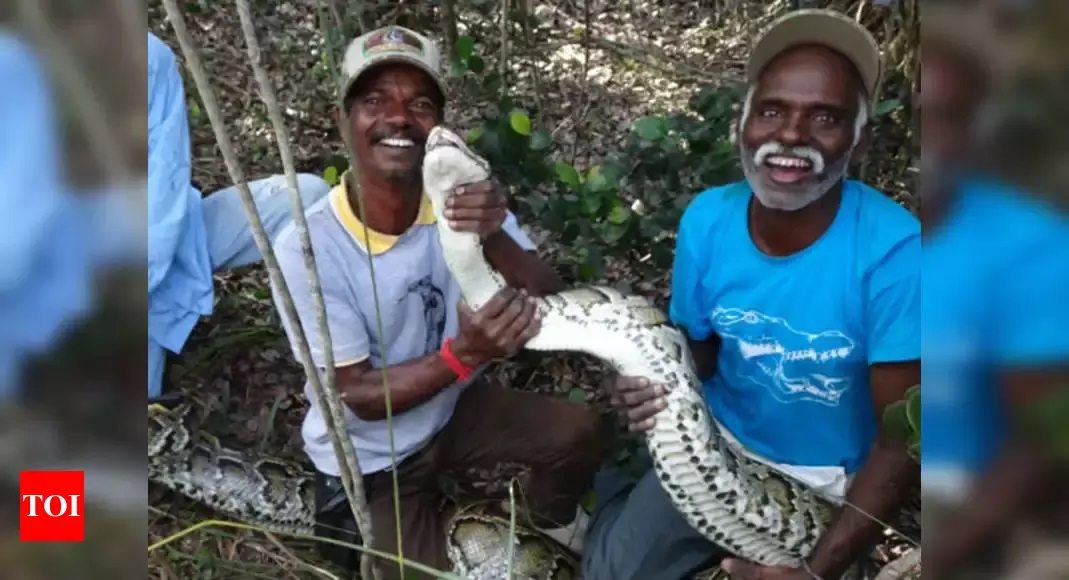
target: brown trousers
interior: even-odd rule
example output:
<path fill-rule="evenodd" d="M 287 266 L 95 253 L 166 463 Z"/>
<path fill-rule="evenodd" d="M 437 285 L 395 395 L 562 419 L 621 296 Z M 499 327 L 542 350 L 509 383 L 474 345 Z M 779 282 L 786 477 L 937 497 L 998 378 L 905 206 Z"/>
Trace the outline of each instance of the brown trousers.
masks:
<path fill-rule="evenodd" d="M 517 503 L 536 526 L 557 527 L 572 523 L 580 497 L 589 489 L 601 462 L 606 443 L 599 428 L 597 415 L 583 406 L 559 398 L 516 391 L 478 379 L 459 399 L 452 418 L 437 436 L 420 451 L 402 462 L 397 469 L 403 554 L 405 561 L 415 561 L 445 572 L 451 568 L 445 549 L 445 521 L 449 517 L 440 477 L 444 472 L 462 479 L 470 469 L 492 470 L 501 463 L 523 464 L 528 470 L 523 487 L 516 492 Z M 364 477 L 374 533 L 374 549 L 397 556 L 398 552 L 392 474 L 384 470 Z M 356 528 L 339 479 L 319 473 L 317 495 L 320 529 L 317 534 L 353 542 Z M 359 553 L 322 542 L 324 556 L 351 570 L 358 569 Z M 399 566 L 390 560 L 376 559 L 385 579 L 401 579 Z M 508 498 L 507 484 L 486 492 L 479 500 Z M 406 566 L 404 579 L 429 577 Z M 476 482 L 457 481 L 463 488 Z"/>

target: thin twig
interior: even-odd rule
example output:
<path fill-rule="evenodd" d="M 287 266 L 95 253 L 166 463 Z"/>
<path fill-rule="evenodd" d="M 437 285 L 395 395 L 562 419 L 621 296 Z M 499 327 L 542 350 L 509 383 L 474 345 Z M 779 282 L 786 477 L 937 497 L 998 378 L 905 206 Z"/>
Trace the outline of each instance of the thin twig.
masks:
<path fill-rule="evenodd" d="M 352 191 L 357 201 L 359 218 L 363 224 L 364 241 L 365 247 L 370 247 L 370 233 L 363 193 L 359 183 L 359 171 L 352 144 L 352 133 L 344 103 L 345 79 L 342 78 L 334 56 L 334 46 L 328 46 L 325 52 L 338 89 L 335 101 L 338 128 L 344 142 L 347 159 L 349 160 Z M 398 471 L 393 420 L 392 399 L 388 376 L 388 370 L 390 358 L 388 346 L 385 341 L 380 341 L 379 348 L 383 364 L 380 370 L 382 375 L 389 451 L 391 460 L 391 474 L 395 521 L 396 544 L 398 551 L 399 576 L 404 576 L 405 559 L 403 549 L 403 534 L 400 523 L 402 519 L 401 513 Z M 380 296 L 378 291 L 374 256 L 368 253 L 369 276 L 372 284 L 373 303 L 376 315 L 376 328 L 378 336 L 385 337 L 381 311 Z M 320 26 L 325 26 L 328 19 L 320 18 Z M 324 38 L 330 38 L 329 30 L 323 30 Z"/>
<path fill-rule="evenodd" d="M 349 33 L 342 18 L 337 6 L 337 0 L 328 0 L 327 5 L 328 10 L 338 30 L 342 32 L 343 37 L 348 37 Z"/>
<path fill-rule="evenodd" d="M 290 190 L 291 207 L 295 228 L 300 238 L 324 360 L 325 385 L 319 383 L 316 368 L 311 369 L 317 380 L 312 382 L 317 404 L 328 412 L 325 418 L 339 464 L 346 466 L 339 470 L 354 518 L 365 546 L 373 545 L 373 532 L 363 482 L 363 477 L 350 439 L 337 385 L 335 364 L 320 281 L 300 194 L 290 140 L 274 89 L 261 60 L 261 52 L 247 0 L 237 0 L 236 3 L 251 65 L 276 136 L 282 163 Z M 375 574 L 369 554 L 362 555 L 362 575 L 367 578 Z M 300 326 L 299 318 L 291 318 L 292 326 Z M 311 360 L 310 352 L 302 352 L 302 356 Z M 309 347 L 302 342 L 301 348 L 306 351 Z"/>
<path fill-rule="evenodd" d="M 574 129 L 576 133 L 573 144 L 570 163 L 574 166 L 578 155 L 579 144 L 583 139 L 583 124 L 593 101 L 589 87 L 590 82 L 589 73 L 589 65 L 591 52 L 592 24 L 590 0 L 584 0 L 583 45 L 583 60 L 581 80 L 584 86 L 583 95 L 586 102 L 579 115 L 574 122 Z"/>
<path fill-rule="evenodd" d="M 292 326 L 298 345 L 298 356 L 314 392 L 319 395 L 323 390 L 317 370 L 311 358 L 309 348 L 287 285 L 281 274 L 277 259 L 271 247 L 241 167 L 238 162 L 229 136 L 226 132 L 215 93 L 207 78 L 207 74 L 194 46 L 183 17 L 176 4 L 176 0 L 163 0 L 164 6 L 186 60 L 187 67 L 190 71 L 207 113 L 219 147 L 233 182 L 236 186 L 243 206 L 250 223 L 255 243 L 261 253 L 271 281 L 279 291 L 283 314 L 295 322 Z M 344 455 L 343 442 L 336 437 L 335 430 L 327 426 L 337 455 Z M 341 469 L 343 484 L 349 476 L 346 470 Z M 352 481 L 348 483 L 346 491 L 351 494 Z M 324 418 L 330 422 L 330 413 Z"/>
<path fill-rule="evenodd" d="M 508 24 L 509 16 L 508 12 L 509 6 L 509 0 L 502 0 L 499 28 L 500 38 L 501 43 L 500 48 L 499 71 L 500 81 L 500 97 L 504 97 L 508 92 L 507 83 L 508 61 Z"/>
<path fill-rule="evenodd" d="M 369 21 L 368 11 L 366 3 L 362 0 L 350 0 L 347 4 L 346 12 L 351 15 L 354 11 L 353 6 L 357 6 L 356 13 L 356 19 L 361 35 L 366 33 L 377 25 L 377 23 Z"/>
<path fill-rule="evenodd" d="M 455 4 L 455 0 L 442 0 L 442 18 L 444 22 L 446 44 L 444 53 L 451 59 L 458 38 L 457 21 L 457 16 Z"/>
<path fill-rule="evenodd" d="M 531 66 L 531 71 L 535 89 L 535 97 L 537 108 L 537 113 L 535 117 L 535 125 L 540 126 L 546 115 L 541 78 L 541 70 L 539 66 L 539 58 L 530 58 Z M 535 50 L 535 46 L 532 40 L 530 28 L 530 20 L 531 16 L 530 7 L 530 0 L 519 0 L 523 20 L 522 27 L 524 36 L 525 48 L 528 53 Z"/>

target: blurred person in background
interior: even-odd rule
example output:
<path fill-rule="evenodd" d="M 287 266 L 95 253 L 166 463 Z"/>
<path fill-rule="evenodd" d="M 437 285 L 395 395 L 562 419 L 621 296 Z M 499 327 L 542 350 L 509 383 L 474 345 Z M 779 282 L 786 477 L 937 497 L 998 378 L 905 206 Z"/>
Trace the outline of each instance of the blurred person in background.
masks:
<path fill-rule="evenodd" d="M 205 196 L 191 183 L 191 152 L 184 86 L 174 52 L 155 35 L 148 33 L 148 195 L 149 199 L 148 284 L 148 397 L 153 398 L 161 395 L 167 351 L 179 354 L 200 317 L 210 315 L 213 308 L 213 272 L 257 263 L 262 259 L 235 185 Z M 273 241 L 281 229 L 292 221 L 289 188 L 283 175 L 276 175 L 248 183 L 269 241 Z M 298 174 L 298 182 L 302 203 L 305 208 L 327 195 L 331 187 L 317 175 Z"/>
<path fill-rule="evenodd" d="M 0 29 L 0 147 L 0 214 L 8 218 L 0 230 L 0 400 L 7 402 L 20 392 L 23 366 L 29 358 L 48 352 L 72 325 L 88 313 L 92 302 L 91 271 L 94 247 L 90 224 L 81 211 L 85 202 L 74 195 L 65 184 L 61 137 L 57 125 L 57 105 L 42 62 L 31 46 L 14 33 Z"/>
<path fill-rule="evenodd" d="M 920 227 L 917 219 L 885 194 L 847 176 L 848 167 L 862 154 L 873 97 L 878 86 L 881 66 L 878 48 L 870 33 L 850 18 L 830 10 L 789 12 L 758 40 L 747 63 L 750 89 L 743 106 L 737 139 L 746 180 L 702 191 L 686 209 L 678 229 L 669 315 L 686 332 L 711 412 L 728 442 L 751 458 L 801 480 L 837 504 L 847 499 L 859 509 L 842 508 L 800 568 L 765 567 L 733 558 L 720 564 L 735 580 L 839 578 L 872 548 L 882 528 L 871 519 L 895 520 L 920 473 L 905 447 L 884 433 L 879 418 L 888 404 L 901 399 L 920 378 Z M 684 520 L 651 470 L 634 485 L 619 471 L 599 473 L 596 489 L 598 503 L 583 555 L 583 576 L 589 580 L 677 580 L 688 577 L 725 556 L 727 551 L 704 538 Z M 636 377 L 619 377 L 610 389 L 612 404 L 633 431 L 650 429 L 653 415 L 664 408 L 664 388 Z"/>
<path fill-rule="evenodd" d="M 926 11 L 921 65 L 922 217 L 924 235 L 923 306 L 924 357 L 922 399 L 922 482 L 926 512 L 937 503 L 961 507 L 940 522 L 924 552 L 924 572 L 934 578 L 947 578 L 976 557 L 993 555 L 1009 525 L 1046 496 L 1056 471 L 1043 441 L 1051 437 L 1053 422 L 1033 422 L 1027 417 L 1039 407 L 1047 407 L 1069 387 L 1069 222 L 1065 216 L 1027 192 L 984 170 L 979 124 L 1007 63 L 999 61 L 1005 48 L 985 15 L 951 10 Z"/>

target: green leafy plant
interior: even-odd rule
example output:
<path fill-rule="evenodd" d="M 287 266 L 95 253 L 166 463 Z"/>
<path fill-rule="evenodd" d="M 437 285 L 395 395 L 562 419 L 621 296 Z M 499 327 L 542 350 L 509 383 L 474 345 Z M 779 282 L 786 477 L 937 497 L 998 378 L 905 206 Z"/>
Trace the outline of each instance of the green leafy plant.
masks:
<path fill-rule="evenodd" d="M 735 107 L 743 93 L 741 86 L 710 86 L 693 97 L 686 111 L 637 119 L 621 150 L 607 155 L 601 163 L 581 169 L 558 157 L 551 134 L 533 124 L 534 108 L 500 93 L 501 81 L 497 73 L 480 74 L 484 66 L 476 53 L 477 43 L 469 36 L 459 38 L 451 60 L 451 74 L 464 79 L 466 91 L 494 104 L 466 137 L 473 148 L 490 162 L 496 177 L 511 188 L 512 209 L 523 219 L 533 219 L 553 233 L 555 242 L 576 249 L 561 257 L 576 279 L 593 282 L 604 276 L 607 259 L 626 260 L 639 274 L 662 275 L 670 269 L 673 252 L 671 240 L 683 210 L 700 190 L 742 178 L 733 146 L 729 138 Z"/>
<path fill-rule="evenodd" d="M 883 423 L 887 430 L 895 437 L 906 442 L 910 453 L 916 460 L 920 461 L 921 427 L 921 407 L 920 384 L 910 387 L 903 399 L 888 405 L 883 414 Z"/>

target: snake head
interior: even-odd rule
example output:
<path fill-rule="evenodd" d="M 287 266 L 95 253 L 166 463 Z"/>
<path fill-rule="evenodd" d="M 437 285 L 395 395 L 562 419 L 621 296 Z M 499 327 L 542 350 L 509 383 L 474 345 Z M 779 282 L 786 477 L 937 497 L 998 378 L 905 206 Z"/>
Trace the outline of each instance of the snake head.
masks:
<path fill-rule="evenodd" d="M 438 218 L 441 219 L 445 201 L 458 186 L 488 179 L 490 174 L 490 167 L 488 162 L 467 146 L 463 138 L 442 125 L 438 125 L 431 130 L 425 144 L 425 152 L 422 169 L 424 188 Z"/>
<path fill-rule="evenodd" d="M 436 125 L 429 133 L 425 143 L 425 150 L 428 152 L 441 147 L 455 147 L 464 150 L 468 149 L 467 145 L 461 137 L 443 125 Z"/>

